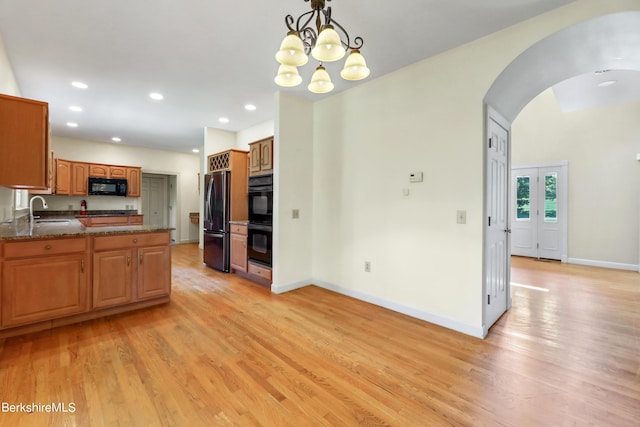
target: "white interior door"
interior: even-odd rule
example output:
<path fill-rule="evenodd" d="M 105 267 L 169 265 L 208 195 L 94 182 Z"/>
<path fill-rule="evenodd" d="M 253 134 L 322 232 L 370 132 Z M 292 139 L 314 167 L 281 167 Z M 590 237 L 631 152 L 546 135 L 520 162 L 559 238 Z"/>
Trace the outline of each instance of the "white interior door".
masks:
<path fill-rule="evenodd" d="M 143 176 L 141 182 L 142 212 L 144 216 L 144 225 L 166 226 L 165 214 L 167 203 L 166 204 L 167 190 L 167 180 L 166 176 Z"/>
<path fill-rule="evenodd" d="M 567 262 L 567 162 L 558 164 L 532 167 L 514 167 L 512 171 L 511 188 L 512 197 L 511 212 L 511 221 L 513 232 L 511 243 L 511 251 L 513 255 L 559 260 Z"/>
<path fill-rule="evenodd" d="M 495 323 L 506 310 L 508 305 L 509 285 L 509 272 L 510 268 L 508 239 L 509 231 L 508 225 L 509 211 L 508 197 L 509 175 L 509 136 L 508 131 L 490 116 L 488 122 L 487 178 L 486 183 L 487 187 L 486 198 L 487 211 L 486 228 L 485 268 L 485 312 L 484 316 L 485 330 Z"/>

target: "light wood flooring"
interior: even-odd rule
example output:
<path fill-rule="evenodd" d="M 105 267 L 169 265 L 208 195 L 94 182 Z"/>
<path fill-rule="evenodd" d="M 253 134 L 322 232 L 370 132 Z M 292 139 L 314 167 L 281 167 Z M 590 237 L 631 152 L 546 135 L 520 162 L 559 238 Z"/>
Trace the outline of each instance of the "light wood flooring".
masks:
<path fill-rule="evenodd" d="M 639 426 L 640 414 L 640 277 L 638 273 L 541 262 L 514 257 L 512 282 L 549 290 L 513 287 L 513 308 L 500 319 L 483 341 L 312 286 L 280 295 L 272 295 L 266 287 L 203 267 L 196 245 L 173 246 L 173 291 L 171 304 L 0 341 L 1 426 L 383 426 Z M 4 412 L 5 405 L 73 402 L 76 412 L 58 413 L 36 412 Z"/>

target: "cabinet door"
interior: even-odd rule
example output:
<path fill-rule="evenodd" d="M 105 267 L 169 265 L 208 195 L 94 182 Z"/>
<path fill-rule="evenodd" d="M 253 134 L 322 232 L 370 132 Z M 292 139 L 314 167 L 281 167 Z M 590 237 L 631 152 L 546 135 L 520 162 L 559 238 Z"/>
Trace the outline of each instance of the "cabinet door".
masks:
<path fill-rule="evenodd" d="M 70 193 L 72 195 L 88 195 L 88 181 L 89 165 L 85 163 L 72 162 L 71 188 Z"/>
<path fill-rule="evenodd" d="M 138 249 L 138 271 L 137 294 L 138 299 L 144 299 L 169 295 L 171 288 L 171 250 L 169 246 L 160 246 L 158 247 L 146 247 Z"/>
<path fill-rule="evenodd" d="M 247 271 L 247 236 L 239 234 L 231 234 L 230 241 L 230 266 L 234 269 L 239 270 L 245 272 Z"/>
<path fill-rule="evenodd" d="M 95 164 L 90 164 L 89 167 L 89 176 L 96 177 L 108 177 L 109 172 L 109 168 L 107 165 Z"/>
<path fill-rule="evenodd" d="M 141 168 L 128 167 L 126 169 L 127 189 L 128 197 L 140 197 L 141 193 Z"/>
<path fill-rule="evenodd" d="M 261 171 L 269 171 L 273 169 L 273 139 L 269 139 L 260 143 L 260 167 Z"/>
<path fill-rule="evenodd" d="M 261 158 L 260 160 L 261 150 L 260 143 L 254 143 L 250 145 L 250 165 L 249 170 L 250 174 L 259 173 L 261 169 Z"/>
<path fill-rule="evenodd" d="M 55 194 L 68 195 L 71 193 L 71 178 L 72 174 L 71 163 L 72 162 L 60 159 L 56 159 L 56 179 Z"/>
<path fill-rule="evenodd" d="M 126 169 L 125 167 L 117 166 L 109 166 L 109 177 L 112 178 L 120 178 L 125 179 L 126 177 Z"/>
<path fill-rule="evenodd" d="M 131 249 L 120 250 L 94 253 L 93 258 L 93 308 L 99 308 L 129 303 L 133 301 L 133 294 L 132 281 L 133 275 L 132 271 L 133 253 Z"/>
<path fill-rule="evenodd" d="M 0 144 L 0 186 L 19 188 L 35 188 L 46 189 L 48 182 L 49 131 L 48 126 L 48 104 L 43 102 L 5 95 L 0 95 L 0 133 L 2 140 Z"/>
<path fill-rule="evenodd" d="M 87 312 L 90 307 L 89 300 L 88 261 L 86 253 L 67 255 L 4 261 L 2 280 L 2 327 L 6 327 L 47 320 L 80 313 Z"/>

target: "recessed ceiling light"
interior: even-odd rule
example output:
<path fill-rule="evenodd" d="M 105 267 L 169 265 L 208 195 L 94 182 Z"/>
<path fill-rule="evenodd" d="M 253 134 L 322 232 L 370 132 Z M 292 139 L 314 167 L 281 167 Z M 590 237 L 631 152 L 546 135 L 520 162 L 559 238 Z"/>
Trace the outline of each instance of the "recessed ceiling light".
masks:
<path fill-rule="evenodd" d="M 77 106 L 71 106 L 70 105 L 69 110 L 76 112 L 80 112 L 84 110 L 81 107 Z"/>
<path fill-rule="evenodd" d="M 252 104 L 248 104 L 243 107 L 248 111 L 254 111 L 258 108 L 254 105 Z"/>
<path fill-rule="evenodd" d="M 149 94 L 149 97 L 155 100 L 163 100 L 163 95 L 159 93 L 154 92 Z"/>
<path fill-rule="evenodd" d="M 224 117 L 221 117 L 218 119 L 220 123 L 229 123 L 230 120 L 228 118 Z"/>
<path fill-rule="evenodd" d="M 610 86 L 617 83 L 617 80 L 607 80 L 609 81 L 605 81 L 598 83 L 597 87 L 605 87 Z"/>
<path fill-rule="evenodd" d="M 121 138 L 117 137 L 113 137 L 112 140 L 114 142 L 121 142 Z"/>
<path fill-rule="evenodd" d="M 199 153 L 200 151 L 199 149 L 195 148 L 191 150 L 193 151 L 191 152 L 195 153 Z"/>
<path fill-rule="evenodd" d="M 65 124 L 69 127 L 78 127 L 78 124 L 73 122 L 68 122 Z"/>
<path fill-rule="evenodd" d="M 88 85 L 82 82 L 77 81 L 73 81 L 75 82 L 72 82 L 72 86 L 73 86 L 80 89 L 87 89 L 88 87 Z"/>

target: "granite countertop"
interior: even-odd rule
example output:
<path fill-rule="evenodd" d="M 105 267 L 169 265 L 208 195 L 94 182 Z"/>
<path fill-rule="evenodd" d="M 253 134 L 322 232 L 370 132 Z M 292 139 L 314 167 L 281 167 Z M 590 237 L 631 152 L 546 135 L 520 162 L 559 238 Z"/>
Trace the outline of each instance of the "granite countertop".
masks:
<path fill-rule="evenodd" d="M 173 230 L 173 228 L 159 226 L 147 225 L 114 226 L 98 227 L 85 227 L 81 222 L 74 218 L 67 218 L 68 222 L 46 222 L 38 223 L 37 220 L 33 223 L 29 223 L 28 219 L 19 219 L 13 222 L 0 223 L 0 240 L 12 240 L 35 239 L 69 237 L 81 237 L 91 235 L 104 235 L 121 234 L 144 233 Z"/>

